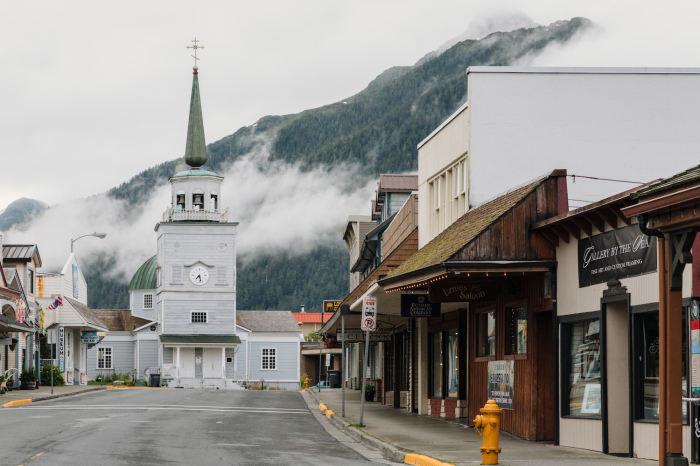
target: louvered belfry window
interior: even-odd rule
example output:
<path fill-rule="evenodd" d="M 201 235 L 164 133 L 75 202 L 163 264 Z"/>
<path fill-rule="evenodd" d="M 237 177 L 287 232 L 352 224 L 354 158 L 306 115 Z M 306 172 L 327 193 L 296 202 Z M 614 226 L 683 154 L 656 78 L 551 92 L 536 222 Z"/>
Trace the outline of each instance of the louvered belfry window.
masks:
<path fill-rule="evenodd" d="M 182 284 L 183 282 L 183 270 L 182 266 L 173 265 L 172 268 L 172 283 L 177 284 Z"/>
<path fill-rule="evenodd" d="M 216 270 L 216 276 L 217 282 L 215 282 L 219 285 L 225 285 L 226 283 L 226 267 L 217 267 Z"/>

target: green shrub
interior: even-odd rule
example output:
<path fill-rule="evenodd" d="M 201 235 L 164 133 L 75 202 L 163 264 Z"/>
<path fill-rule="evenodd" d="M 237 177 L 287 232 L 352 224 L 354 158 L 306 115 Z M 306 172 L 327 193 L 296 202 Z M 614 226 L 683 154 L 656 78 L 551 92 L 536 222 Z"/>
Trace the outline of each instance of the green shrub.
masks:
<path fill-rule="evenodd" d="M 63 376 L 58 367 L 50 364 L 46 364 L 41 369 L 41 375 L 42 385 L 46 386 L 50 386 L 51 382 L 51 372 L 53 372 L 53 382 L 54 386 L 65 386 L 65 381 Z"/>
<path fill-rule="evenodd" d="M 29 383 L 36 382 L 36 378 L 37 379 L 35 370 L 32 368 L 26 368 L 22 370 L 20 377 L 20 382 L 25 383 Z"/>

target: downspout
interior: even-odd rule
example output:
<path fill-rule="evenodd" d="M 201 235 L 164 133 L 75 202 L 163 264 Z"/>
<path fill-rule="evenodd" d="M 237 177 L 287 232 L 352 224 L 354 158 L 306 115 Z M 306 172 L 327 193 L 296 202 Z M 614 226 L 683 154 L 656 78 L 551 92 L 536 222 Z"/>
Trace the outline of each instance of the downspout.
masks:
<path fill-rule="evenodd" d="M 560 445 L 560 391 L 562 388 L 560 385 L 559 360 L 560 349 L 559 330 L 557 322 L 557 279 L 557 271 L 555 267 L 550 268 L 551 280 L 552 311 L 553 331 L 553 348 L 554 402 L 554 431 L 554 445 Z"/>
<path fill-rule="evenodd" d="M 660 230 L 656 229 L 651 229 L 647 228 L 648 214 L 641 214 L 637 216 L 638 225 L 642 233 L 648 236 L 651 236 L 659 238 L 664 238 L 663 234 Z"/>

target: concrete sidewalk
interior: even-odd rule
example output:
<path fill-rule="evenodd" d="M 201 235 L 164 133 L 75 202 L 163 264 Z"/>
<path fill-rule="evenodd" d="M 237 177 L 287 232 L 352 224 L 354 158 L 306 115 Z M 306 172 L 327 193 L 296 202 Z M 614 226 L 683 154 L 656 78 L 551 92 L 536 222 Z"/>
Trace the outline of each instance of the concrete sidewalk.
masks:
<path fill-rule="evenodd" d="M 57 398 L 106 389 L 106 386 L 85 386 L 67 385 L 63 386 L 54 387 L 52 396 L 50 386 L 43 386 L 38 389 L 32 390 L 22 390 L 16 389 L 7 392 L 3 395 L 0 395 L 0 406 L 10 402 L 21 400 L 30 399 L 34 402 Z"/>
<path fill-rule="evenodd" d="M 481 455 L 479 451 L 481 440 L 473 429 L 466 424 L 466 420 L 459 421 L 417 415 L 375 403 L 366 403 L 364 415 L 365 433 L 403 449 L 432 457 L 443 461 L 460 465 L 481 464 Z M 626 458 L 620 458 L 586 450 L 555 446 L 543 443 L 526 441 L 502 431 L 500 438 L 502 452 L 499 456 L 499 464 L 524 466 L 535 465 L 585 465 L 589 466 L 618 465 L 648 465 L 659 464 L 654 461 Z M 346 416 L 342 419 L 351 424 L 358 424 L 360 409 L 360 390 L 346 390 Z M 339 416 L 342 416 L 341 389 L 323 389 L 320 394 L 313 390 L 327 406 Z"/>

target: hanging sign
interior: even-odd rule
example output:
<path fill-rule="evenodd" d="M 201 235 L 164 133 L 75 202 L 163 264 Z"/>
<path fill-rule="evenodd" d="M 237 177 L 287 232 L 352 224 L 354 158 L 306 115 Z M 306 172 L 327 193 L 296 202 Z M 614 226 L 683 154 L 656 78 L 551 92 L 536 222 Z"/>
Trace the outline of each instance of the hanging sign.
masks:
<path fill-rule="evenodd" d="M 497 296 L 495 282 L 473 282 L 461 280 L 442 280 L 430 285 L 429 292 L 430 301 L 434 303 L 451 302 L 466 302 L 482 300 L 495 300 Z"/>
<path fill-rule="evenodd" d="M 324 300 L 323 303 L 323 312 L 326 312 L 335 313 L 338 309 L 342 302 L 342 300 Z"/>
<path fill-rule="evenodd" d="M 584 287 L 596 284 L 604 283 L 614 278 L 618 279 L 655 272 L 657 268 L 657 238 L 644 235 L 636 224 L 590 237 L 578 240 L 578 259 L 579 287 Z"/>
<path fill-rule="evenodd" d="M 437 303 L 432 303 L 426 295 L 403 294 L 405 295 L 401 295 L 401 317 L 440 317 L 441 304 Z"/>
<path fill-rule="evenodd" d="M 97 332 L 95 331 L 82 331 L 81 334 L 80 339 L 80 343 L 87 344 L 94 344 L 92 345 L 99 343 L 101 339 Z"/>
<path fill-rule="evenodd" d="M 65 372 L 65 327 L 58 327 L 58 352 L 59 368 L 60 372 Z"/>
<path fill-rule="evenodd" d="M 369 296 L 363 298 L 362 310 L 361 329 L 364 331 L 372 331 L 376 330 L 377 298 Z"/>
<path fill-rule="evenodd" d="M 338 328 L 336 335 L 337 341 L 342 341 L 344 335 L 346 343 L 353 342 L 365 341 L 366 336 L 361 329 L 355 328 L 353 329 L 346 329 L 344 334 Z M 393 327 L 387 326 L 383 326 L 379 324 L 378 328 L 374 331 L 370 333 L 370 342 L 383 341 L 390 341 L 394 330 Z"/>
<path fill-rule="evenodd" d="M 514 388 L 514 360 L 488 361 L 488 397 L 496 402 L 501 409 L 513 410 Z"/>

